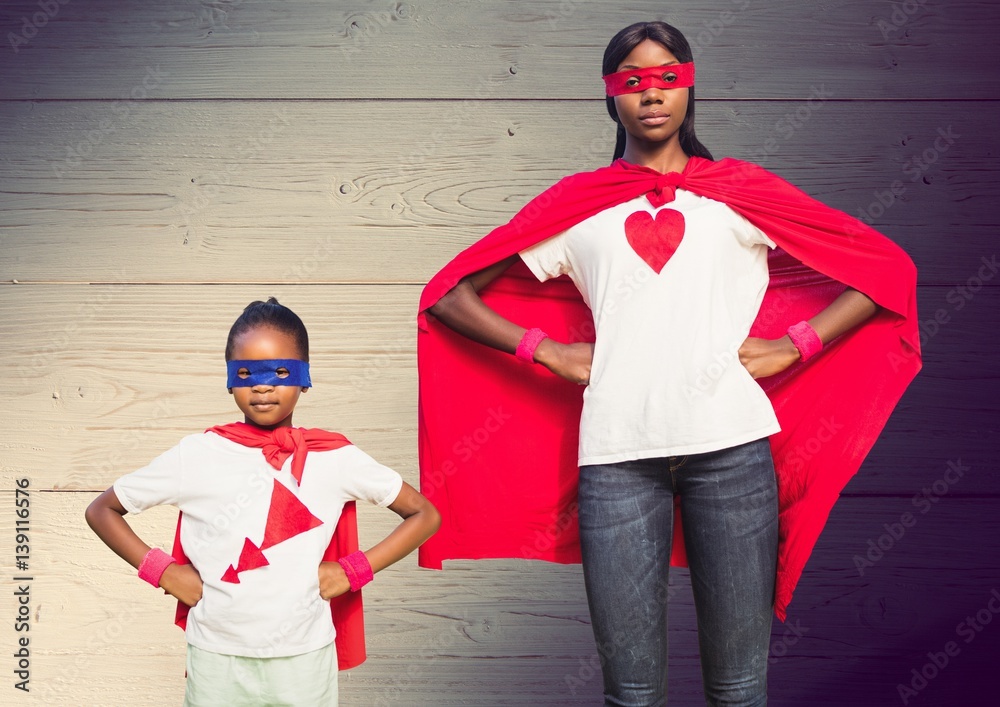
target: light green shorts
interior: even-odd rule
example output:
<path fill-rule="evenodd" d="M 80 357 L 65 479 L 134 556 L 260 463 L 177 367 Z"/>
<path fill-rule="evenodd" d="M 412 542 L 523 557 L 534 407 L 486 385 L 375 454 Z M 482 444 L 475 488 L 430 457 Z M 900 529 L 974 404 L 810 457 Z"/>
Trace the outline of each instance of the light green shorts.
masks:
<path fill-rule="evenodd" d="M 188 644 L 186 661 L 187 677 L 184 707 L 336 707 L 338 703 L 338 665 L 335 643 L 321 649 L 290 657 L 258 658 L 220 654 L 200 649 Z"/>

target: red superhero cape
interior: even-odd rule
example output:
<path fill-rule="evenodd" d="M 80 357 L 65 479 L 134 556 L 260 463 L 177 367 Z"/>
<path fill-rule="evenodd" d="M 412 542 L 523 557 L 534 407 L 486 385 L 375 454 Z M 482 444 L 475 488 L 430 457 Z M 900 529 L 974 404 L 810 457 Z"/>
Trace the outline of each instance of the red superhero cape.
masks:
<path fill-rule="evenodd" d="M 292 455 L 292 474 L 297 482 L 301 481 L 308 450 L 327 451 L 337 449 L 351 444 L 343 435 L 319 429 L 282 427 L 269 431 L 244 423 L 237 422 L 210 428 L 205 432 L 212 432 L 245 446 L 261 448 L 270 466 L 280 470 L 285 460 Z M 340 670 L 347 670 L 361 664 L 366 658 L 362 597 L 361 592 L 348 592 L 330 600 L 331 613 L 336 632 L 335 642 Z M 358 550 L 358 533 L 356 517 L 356 503 L 352 501 L 345 504 L 330 543 L 323 557 L 323 561 L 333 561 Z M 178 563 L 187 564 L 189 560 L 181 547 L 180 531 L 183 514 L 179 514 L 173 547 L 172 555 Z M 174 622 L 183 629 L 186 625 L 188 606 L 178 601 Z"/>
<path fill-rule="evenodd" d="M 727 204 L 768 235 L 779 247 L 768 254 L 770 282 L 750 335 L 772 339 L 782 337 L 789 325 L 816 315 L 849 286 L 870 296 L 882 309 L 872 319 L 830 343 L 819 356 L 760 382 L 772 403 L 782 430 L 770 438 L 779 489 L 779 549 L 775 612 L 783 621 L 796 584 L 839 493 L 860 466 L 905 389 L 920 368 L 915 265 L 899 246 L 863 223 L 812 198 L 779 177 L 755 165 L 730 158 L 714 161 L 692 156 L 683 171 L 665 174 L 620 160 L 607 167 L 565 178 L 529 202 L 513 219 L 458 255 L 426 285 L 421 297 L 418 316 L 419 430 L 421 490 L 443 514 L 442 529 L 419 549 L 420 566 L 441 569 L 443 559 L 528 558 L 567 563 L 580 561 L 576 507 L 577 447 L 583 388 L 556 377 L 541 366 L 526 366 L 508 354 L 481 346 L 454 332 L 425 312 L 463 277 L 506 258 L 601 211 L 644 194 L 655 207 L 672 200 L 677 187 Z M 541 283 L 519 261 L 480 293 L 484 301 L 502 315 L 525 327 L 539 327 L 559 342 L 594 340 L 592 315 L 568 276 Z M 671 563 L 686 565 L 678 511 Z"/>

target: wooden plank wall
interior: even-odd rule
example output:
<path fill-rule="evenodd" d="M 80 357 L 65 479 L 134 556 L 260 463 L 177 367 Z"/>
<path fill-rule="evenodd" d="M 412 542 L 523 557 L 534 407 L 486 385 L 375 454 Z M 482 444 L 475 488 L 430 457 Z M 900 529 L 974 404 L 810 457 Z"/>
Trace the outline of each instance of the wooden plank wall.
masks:
<path fill-rule="evenodd" d="M 982 0 L 833 0 L 821 3 L 709 0 L 695 4 L 574 0 L 115 1 L 19 0 L 0 6 L 0 347 L 6 371 L 0 397 L 0 553 L 3 569 L 0 702 L 7 705 L 178 705 L 183 689 L 183 639 L 171 623 L 171 601 L 146 587 L 85 528 L 82 511 L 98 491 L 190 432 L 237 417 L 221 383 L 226 328 L 247 301 L 273 294 L 300 313 L 312 332 L 315 390 L 302 400 L 296 423 L 337 429 L 416 484 L 414 313 L 421 285 L 449 258 L 561 175 L 608 163 L 614 139 L 599 84 L 600 54 L 614 30 L 639 19 L 667 19 L 689 34 L 699 65 L 699 136 L 716 153 L 760 161 L 828 203 L 869 220 L 911 252 L 919 267 L 926 365 L 836 509 L 803 577 L 787 625 L 774 624 L 770 680 L 772 705 L 969 705 L 994 691 L 1000 597 L 998 425 L 997 151 L 996 5 Z M 367 593 L 370 661 L 340 677 L 344 705 L 579 705 L 600 703 L 600 681 L 579 568 L 518 561 L 453 563 L 443 573 L 419 570 L 412 558 L 385 572 Z M 16 612 L 14 488 L 17 479 L 30 480 L 30 694 L 15 690 Z M 686 572 L 677 570 L 671 614 L 671 704 L 701 703 L 693 608 Z M 135 519 L 142 535 L 163 545 L 170 540 L 173 511 L 157 509 Z M 363 538 L 372 542 L 392 527 L 392 514 L 362 508 Z M 958 648 L 944 668 L 931 663 L 951 642 Z"/>

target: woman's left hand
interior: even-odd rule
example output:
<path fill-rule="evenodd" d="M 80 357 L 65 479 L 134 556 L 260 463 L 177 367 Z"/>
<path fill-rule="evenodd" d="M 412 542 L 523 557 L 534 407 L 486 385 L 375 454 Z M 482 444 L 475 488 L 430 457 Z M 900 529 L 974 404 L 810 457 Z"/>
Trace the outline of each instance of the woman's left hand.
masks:
<path fill-rule="evenodd" d="M 781 372 L 799 360 L 800 354 L 787 335 L 779 339 L 773 340 L 752 337 L 748 337 L 740 347 L 738 354 L 741 363 L 750 373 L 754 379 L 764 378 Z"/>
<path fill-rule="evenodd" d="M 320 593 L 322 599 L 327 600 L 350 591 L 350 582 L 343 568 L 339 562 L 321 562 L 318 569 Z"/>

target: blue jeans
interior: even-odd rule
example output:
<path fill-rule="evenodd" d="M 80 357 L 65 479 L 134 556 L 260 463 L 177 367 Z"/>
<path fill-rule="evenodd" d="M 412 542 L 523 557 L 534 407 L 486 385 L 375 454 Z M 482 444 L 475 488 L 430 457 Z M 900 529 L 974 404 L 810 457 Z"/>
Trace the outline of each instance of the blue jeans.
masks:
<path fill-rule="evenodd" d="M 766 674 L 776 573 L 778 530 L 777 487 L 767 438 L 734 447 L 707 453 L 580 467 L 579 515 L 584 575 L 592 623 L 602 664 L 606 705 L 637 707 L 667 704 L 667 627 L 668 571 L 672 537 L 674 496 L 678 493 L 697 617 L 699 643 L 706 705 L 766 706 Z"/>

